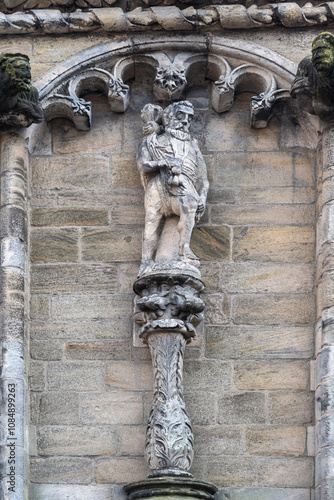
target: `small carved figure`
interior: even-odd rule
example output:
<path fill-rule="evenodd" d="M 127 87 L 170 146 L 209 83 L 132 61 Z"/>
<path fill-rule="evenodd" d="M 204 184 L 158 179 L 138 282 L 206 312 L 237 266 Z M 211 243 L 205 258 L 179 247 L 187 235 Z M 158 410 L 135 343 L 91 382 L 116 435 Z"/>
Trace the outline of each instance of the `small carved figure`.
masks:
<path fill-rule="evenodd" d="M 297 99 L 298 106 L 308 112 L 317 115 L 326 122 L 334 122 L 334 37 L 331 33 L 325 32 L 315 38 L 312 44 L 312 55 L 305 57 L 300 63 L 297 70 L 297 74 L 291 88 L 291 96 Z"/>
<path fill-rule="evenodd" d="M 156 76 L 154 82 L 154 89 L 155 99 L 159 101 L 168 101 L 180 99 L 183 97 L 186 88 L 187 82 L 185 73 L 185 69 L 179 65 L 179 66 L 172 63 L 168 66 L 158 66 Z"/>
<path fill-rule="evenodd" d="M 33 122 L 38 123 L 43 120 L 43 112 L 38 102 L 38 92 L 36 88 L 31 85 L 31 74 L 29 61 L 29 57 L 23 54 L 3 53 L 0 57 L 0 115 L 17 115 L 22 114 L 27 118 L 30 125 Z"/>
<path fill-rule="evenodd" d="M 140 274 L 153 262 L 161 234 L 168 219 L 174 216 L 178 217 L 176 236 L 180 238 L 172 244 L 177 246 L 176 259 L 198 266 L 198 259 L 190 249 L 190 240 L 195 221 L 199 221 L 205 210 L 208 187 L 209 187 L 205 162 L 199 148 L 197 140 L 191 137 L 189 130 L 194 114 L 194 109 L 191 103 L 187 101 L 180 101 L 170 105 L 162 112 L 161 107 L 150 104 L 146 105 L 142 111 L 142 118 L 145 123 L 144 130 L 145 137 L 140 146 L 137 162 L 145 192 L 145 224 L 142 259 Z M 166 260 L 175 260 L 175 253 L 171 252 L 170 257 Z M 162 119 L 162 128 L 160 124 Z"/>

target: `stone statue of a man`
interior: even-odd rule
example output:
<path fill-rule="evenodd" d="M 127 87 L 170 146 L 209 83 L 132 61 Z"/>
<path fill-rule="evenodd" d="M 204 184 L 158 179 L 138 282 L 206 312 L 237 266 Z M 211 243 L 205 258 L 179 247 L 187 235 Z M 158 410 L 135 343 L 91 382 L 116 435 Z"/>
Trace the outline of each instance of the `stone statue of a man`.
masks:
<path fill-rule="evenodd" d="M 199 220 L 205 211 L 206 201 L 209 184 L 208 183 L 206 166 L 196 139 L 192 138 L 189 132 L 190 126 L 194 116 L 194 109 L 191 103 L 187 101 L 180 101 L 170 105 L 162 112 L 161 107 L 150 104 L 146 105 L 142 111 L 142 118 L 145 123 L 144 132 L 146 136 L 141 143 L 138 155 L 137 162 L 145 192 L 145 226 L 143 244 L 142 262 L 140 274 L 154 261 L 161 233 L 169 218 L 178 216 L 177 229 L 178 241 L 172 243 L 177 246 L 177 259 L 193 265 L 198 265 L 198 259 L 190 249 L 190 240 L 195 221 Z M 175 255 L 170 254 L 169 260 L 175 260 Z M 160 125 L 162 117 L 162 128 Z"/>

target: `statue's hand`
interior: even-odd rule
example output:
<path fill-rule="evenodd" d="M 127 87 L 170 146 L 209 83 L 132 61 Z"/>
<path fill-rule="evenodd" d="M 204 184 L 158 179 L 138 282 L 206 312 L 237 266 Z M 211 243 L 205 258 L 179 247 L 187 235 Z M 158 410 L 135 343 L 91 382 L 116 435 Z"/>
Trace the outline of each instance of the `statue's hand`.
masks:
<path fill-rule="evenodd" d="M 159 125 L 154 121 L 149 121 L 143 128 L 143 134 L 146 136 L 154 133 L 157 134 L 160 132 L 160 125 Z"/>
<path fill-rule="evenodd" d="M 200 222 L 199 221 L 203 215 L 205 211 L 206 207 L 205 201 L 201 200 L 199 201 L 195 217 L 196 222 Z"/>

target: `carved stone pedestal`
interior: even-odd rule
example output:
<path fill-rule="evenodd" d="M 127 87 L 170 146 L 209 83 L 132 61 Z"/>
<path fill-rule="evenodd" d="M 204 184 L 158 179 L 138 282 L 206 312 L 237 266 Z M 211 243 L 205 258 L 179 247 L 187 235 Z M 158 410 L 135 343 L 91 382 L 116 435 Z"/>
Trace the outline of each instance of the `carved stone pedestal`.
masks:
<path fill-rule="evenodd" d="M 217 488 L 212 484 L 191 479 L 171 477 L 158 477 L 127 484 L 124 488 L 124 490 L 130 500 L 155 498 L 154 500 L 166 499 L 173 500 L 180 500 L 180 498 L 193 499 L 213 500 Z"/>

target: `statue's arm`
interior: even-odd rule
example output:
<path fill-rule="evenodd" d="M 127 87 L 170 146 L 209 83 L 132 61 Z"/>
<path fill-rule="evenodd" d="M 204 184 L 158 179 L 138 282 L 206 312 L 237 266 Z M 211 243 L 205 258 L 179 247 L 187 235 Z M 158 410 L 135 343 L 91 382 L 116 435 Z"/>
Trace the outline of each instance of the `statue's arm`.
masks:
<path fill-rule="evenodd" d="M 155 174 L 159 172 L 160 168 L 167 166 L 167 161 L 163 159 L 159 160 L 153 160 L 147 146 L 147 141 L 144 139 L 139 149 L 137 159 L 137 163 L 139 170 L 146 174 Z"/>

